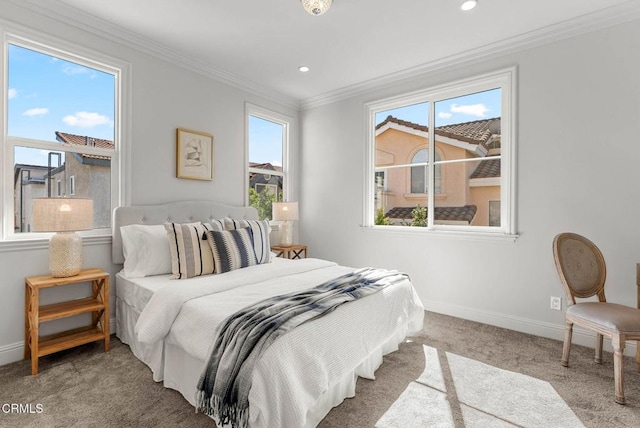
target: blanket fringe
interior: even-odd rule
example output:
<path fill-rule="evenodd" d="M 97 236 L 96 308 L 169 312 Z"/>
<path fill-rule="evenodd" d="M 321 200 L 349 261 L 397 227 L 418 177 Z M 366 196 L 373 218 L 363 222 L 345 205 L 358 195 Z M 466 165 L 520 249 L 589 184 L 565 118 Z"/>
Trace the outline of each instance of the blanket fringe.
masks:
<path fill-rule="evenodd" d="M 248 407 L 244 408 L 238 407 L 237 403 L 234 405 L 224 405 L 222 398 L 214 395 L 215 396 L 208 397 L 205 391 L 199 390 L 196 395 L 196 412 L 199 410 L 205 414 L 216 418 L 220 425 L 230 424 L 234 428 L 248 428 L 248 415 L 249 417 Z"/>

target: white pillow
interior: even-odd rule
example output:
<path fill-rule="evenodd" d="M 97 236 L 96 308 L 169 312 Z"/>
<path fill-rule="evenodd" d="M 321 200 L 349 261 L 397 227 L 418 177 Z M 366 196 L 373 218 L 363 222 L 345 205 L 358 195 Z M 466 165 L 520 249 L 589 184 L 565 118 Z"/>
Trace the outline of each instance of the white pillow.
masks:
<path fill-rule="evenodd" d="M 171 254 L 166 231 L 164 225 L 128 225 L 120 228 L 123 245 L 123 251 L 125 259 L 124 264 L 124 276 L 128 278 L 134 278 L 171 273 Z"/>

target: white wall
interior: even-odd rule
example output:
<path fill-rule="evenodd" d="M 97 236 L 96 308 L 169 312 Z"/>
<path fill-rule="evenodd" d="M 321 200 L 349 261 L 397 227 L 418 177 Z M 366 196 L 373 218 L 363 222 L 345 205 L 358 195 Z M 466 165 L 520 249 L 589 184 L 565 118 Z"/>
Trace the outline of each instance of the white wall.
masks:
<path fill-rule="evenodd" d="M 399 269 L 409 273 L 426 307 L 432 310 L 535 334 L 562 339 L 563 312 L 549 310 L 550 296 L 565 296 L 555 271 L 551 247 L 553 238 L 558 232 L 573 231 L 590 237 L 603 251 L 608 267 L 607 298 L 614 302 L 636 306 L 636 263 L 640 261 L 640 83 L 638 76 L 640 66 L 640 21 L 632 22 L 506 56 L 498 56 L 429 74 L 345 100 L 301 112 L 301 237 L 313 256 L 330 259 L 352 266 L 373 265 Z M 519 69 L 517 124 L 517 231 L 521 236 L 513 243 L 490 242 L 419 236 L 361 229 L 365 136 L 364 103 L 514 65 Z M 587 337 L 578 333 L 576 339 L 583 342 Z"/>
<path fill-rule="evenodd" d="M 244 205 L 245 189 L 244 126 L 245 102 L 268 108 L 293 118 L 291 148 L 293 157 L 297 157 L 297 111 L 162 60 L 24 9 L 11 2 L 0 0 L 0 25 L 3 29 L 20 25 L 130 63 L 132 68 L 131 97 L 131 157 L 130 198 L 132 204 L 150 204 L 181 200 L 206 199 L 237 205 Z M 0 243 L 0 297 L 0 364 L 21 359 L 24 336 L 24 277 L 48 273 L 48 252 L 44 241 L 35 249 L 10 249 Z M 215 138 L 215 161 L 214 180 L 210 182 L 175 179 L 175 135 L 177 126 L 212 133 Z M 85 267 L 101 267 L 112 274 L 112 298 L 115 290 L 114 275 L 121 267 L 111 264 L 111 243 L 85 246 Z M 63 287 L 44 297 L 46 301 L 58 300 L 81 290 L 80 286 L 67 290 Z"/>

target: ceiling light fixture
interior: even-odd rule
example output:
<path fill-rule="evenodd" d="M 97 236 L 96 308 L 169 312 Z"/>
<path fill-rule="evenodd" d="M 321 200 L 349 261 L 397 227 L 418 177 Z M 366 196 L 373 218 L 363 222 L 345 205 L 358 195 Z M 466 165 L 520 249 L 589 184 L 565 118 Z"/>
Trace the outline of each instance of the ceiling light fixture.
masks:
<path fill-rule="evenodd" d="M 301 72 L 305 73 L 309 71 L 311 69 L 307 66 L 302 66 L 298 67 L 299 68 L 297 69 Z"/>
<path fill-rule="evenodd" d="M 473 9 L 477 6 L 478 2 L 477 0 L 464 0 L 461 5 L 461 10 L 466 11 L 472 10 Z"/>
<path fill-rule="evenodd" d="M 324 14 L 331 6 L 333 0 L 300 0 L 303 7 L 308 13 L 312 15 L 317 16 Z"/>

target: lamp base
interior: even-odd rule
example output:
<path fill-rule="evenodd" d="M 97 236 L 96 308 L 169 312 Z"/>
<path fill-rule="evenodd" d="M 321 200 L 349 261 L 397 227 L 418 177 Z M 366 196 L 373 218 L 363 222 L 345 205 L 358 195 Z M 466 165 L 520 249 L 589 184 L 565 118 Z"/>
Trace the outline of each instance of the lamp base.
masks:
<path fill-rule="evenodd" d="M 49 265 L 51 277 L 68 277 L 78 275 L 82 269 L 83 257 L 82 239 L 76 232 L 59 232 L 51 237 L 49 244 Z"/>
<path fill-rule="evenodd" d="M 283 246 L 288 247 L 293 245 L 293 225 L 291 221 L 285 220 L 279 227 L 279 231 L 280 245 Z"/>

